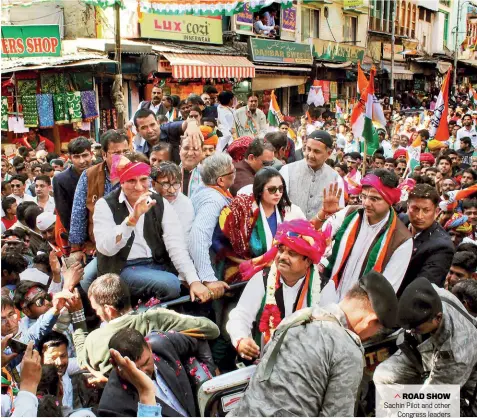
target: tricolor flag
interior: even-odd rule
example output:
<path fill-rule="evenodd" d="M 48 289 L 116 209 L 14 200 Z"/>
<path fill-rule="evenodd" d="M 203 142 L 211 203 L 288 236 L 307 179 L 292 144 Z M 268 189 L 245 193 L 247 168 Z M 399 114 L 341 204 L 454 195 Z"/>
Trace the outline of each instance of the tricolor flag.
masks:
<path fill-rule="evenodd" d="M 419 134 L 417 137 L 407 149 L 408 155 L 408 170 L 409 176 L 412 175 L 415 168 L 416 167 L 420 165 L 421 143 L 421 137 Z"/>
<path fill-rule="evenodd" d="M 371 71 L 370 77 L 366 91 L 366 103 L 364 117 L 364 125 L 362 135 L 366 144 L 366 151 L 368 155 L 372 155 L 376 150 L 379 146 L 379 141 L 374 134 L 375 130 L 373 126 L 374 106 L 374 75 L 375 71 Z"/>
<path fill-rule="evenodd" d="M 366 88 L 362 90 L 360 99 L 353 108 L 351 116 L 351 122 L 353 134 L 358 138 L 364 137 L 366 140 L 367 152 L 370 156 L 379 146 L 379 144 L 374 148 L 376 136 L 372 134 L 371 137 L 366 138 L 364 134 L 365 116 L 367 112 L 368 101 L 369 103 L 369 108 L 372 132 L 374 129 L 373 124 L 384 127 L 386 126 L 386 122 L 382 108 L 374 93 L 374 78 L 376 71 L 374 67 L 370 70 L 370 78 Z"/>
<path fill-rule="evenodd" d="M 432 117 L 430 122 L 429 129 L 430 138 L 441 141 L 445 141 L 449 139 L 448 120 L 448 99 L 450 79 L 452 69 L 451 67 L 448 71 L 440 92 L 436 102 L 434 113 Z"/>
<path fill-rule="evenodd" d="M 361 68 L 360 62 L 358 60 L 358 67 L 357 86 L 357 95 L 358 99 L 359 99 L 362 93 L 366 88 L 368 84 L 368 80 L 367 80 L 366 76 Z"/>
<path fill-rule="evenodd" d="M 468 92 L 470 102 L 475 106 L 476 104 L 477 106 L 477 93 L 473 87 L 472 84 L 469 84 L 469 94 Z"/>
<path fill-rule="evenodd" d="M 281 121 L 283 121 L 283 116 L 278 105 L 278 103 L 275 95 L 273 90 L 271 94 L 271 100 L 269 110 L 267 115 L 267 119 L 270 126 L 278 127 Z"/>

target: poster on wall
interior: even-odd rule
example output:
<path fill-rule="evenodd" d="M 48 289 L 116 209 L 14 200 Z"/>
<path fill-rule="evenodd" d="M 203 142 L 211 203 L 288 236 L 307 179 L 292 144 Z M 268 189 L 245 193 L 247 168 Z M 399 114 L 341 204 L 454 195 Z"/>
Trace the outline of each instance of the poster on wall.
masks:
<path fill-rule="evenodd" d="M 236 20 L 237 24 L 244 24 L 253 25 L 254 21 L 253 17 L 253 13 L 250 11 L 249 4 L 245 3 L 244 7 L 242 12 L 237 14 L 236 16 Z"/>
<path fill-rule="evenodd" d="M 296 20 L 297 10 L 295 6 L 285 9 L 282 10 L 282 16 L 281 29 L 285 31 L 295 32 L 296 28 Z"/>

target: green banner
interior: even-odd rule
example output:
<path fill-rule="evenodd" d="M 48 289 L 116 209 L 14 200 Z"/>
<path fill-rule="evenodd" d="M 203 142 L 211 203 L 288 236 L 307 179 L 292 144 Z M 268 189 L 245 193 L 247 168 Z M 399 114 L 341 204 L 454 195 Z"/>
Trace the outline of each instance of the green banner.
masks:
<path fill-rule="evenodd" d="M 7 26 L 3 25 L 1 30 L 2 36 L 1 41 L 3 57 L 36 57 L 61 56 L 61 43 L 59 25 L 33 25 Z"/>
<path fill-rule="evenodd" d="M 265 62 L 285 64 L 292 64 L 313 65 L 313 57 L 310 45 L 291 42 L 279 41 L 254 38 L 249 38 L 249 49 L 252 60 L 258 62 Z"/>
<path fill-rule="evenodd" d="M 350 8 L 359 7 L 364 5 L 364 1 L 362 0 L 344 0 L 343 3 L 344 8 Z"/>

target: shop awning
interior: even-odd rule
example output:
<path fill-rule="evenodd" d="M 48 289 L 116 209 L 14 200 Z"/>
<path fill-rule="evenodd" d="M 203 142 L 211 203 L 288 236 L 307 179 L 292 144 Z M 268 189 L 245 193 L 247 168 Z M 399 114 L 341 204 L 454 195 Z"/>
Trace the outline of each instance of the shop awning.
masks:
<path fill-rule="evenodd" d="M 287 87 L 297 86 L 305 84 L 308 80 L 309 76 L 282 75 L 271 75 L 257 74 L 256 78 L 252 79 L 252 91 L 262 91 L 271 89 L 275 89 Z"/>
<path fill-rule="evenodd" d="M 396 66 L 394 66 L 393 73 L 394 79 L 397 80 L 413 80 L 414 72 L 413 72 L 402 67 Z M 383 68 L 386 71 L 390 74 L 391 72 L 391 66 L 384 65 Z"/>
<path fill-rule="evenodd" d="M 337 63 L 324 63 L 326 62 L 321 63 L 324 67 L 334 69 L 348 69 L 352 67 L 352 62 L 350 61 L 345 61 L 347 62 Z"/>
<path fill-rule="evenodd" d="M 179 54 L 171 53 L 163 53 L 162 55 L 170 62 L 172 69 L 172 73 L 173 77 L 182 79 L 187 78 L 251 78 L 255 77 L 255 66 L 245 57 L 240 56 L 218 55 Z"/>

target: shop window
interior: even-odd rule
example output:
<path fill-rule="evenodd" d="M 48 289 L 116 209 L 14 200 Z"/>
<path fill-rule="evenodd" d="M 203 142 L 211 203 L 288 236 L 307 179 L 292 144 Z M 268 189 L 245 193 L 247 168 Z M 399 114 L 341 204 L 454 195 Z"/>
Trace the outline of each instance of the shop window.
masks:
<path fill-rule="evenodd" d="M 254 23 L 253 28 L 253 32 L 258 35 L 262 35 L 268 37 L 277 37 L 279 34 L 279 30 L 277 31 L 274 29 L 269 29 L 269 27 L 274 26 L 280 26 L 280 6 L 277 4 L 272 4 L 270 7 L 264 8 L 258 12 L 253 14 Z"/>
<path fill-rule="evenodd" d="M 353 16 L 346 16 L 345 14 L 344 19 L 343 34 L 343 38 L 344 42 L 355 44 L 356 44 L 357 38 L 357 22 L 358 18 Z"/>
<path fill-rule="evenodd" d="M 302 42 L 306 41 L 310 38 L 319 38 L 320 34 L 320 10 L 318 9 L 302 8 L 301 20 L 302 34 Z"/>
<path fill-rule="evenodd" d="M 443 46 L 446 47 L 448 46 L 448 39 L 449 21 L 449 14 L 444 12 L 440 12 L 444 14 L 444 31 L 443 42 Z"/>
<path fill-rule="evenodd" d="M 432 14 L 431 10 L 428 10 L 427 8 L 426 12 L 426 16 L 425 18 L 426 22 L 430 23 L 431 22 L 431 18 Z"/>

